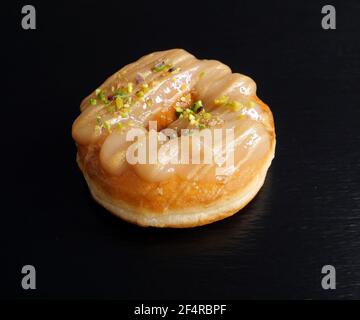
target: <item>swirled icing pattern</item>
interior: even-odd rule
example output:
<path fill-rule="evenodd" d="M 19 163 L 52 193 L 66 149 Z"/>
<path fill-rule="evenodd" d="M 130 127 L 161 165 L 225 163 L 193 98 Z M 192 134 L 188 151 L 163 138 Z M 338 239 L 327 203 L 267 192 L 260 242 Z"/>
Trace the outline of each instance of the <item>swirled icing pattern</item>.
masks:
<path fill-rule="evenodd" d="M 168 179 L 176 175 L 186 180 L 219 181 L 219 179 L 227 179 L 251 161 L 258 160 L 270 150 L 271 120 L 265 106 L 256 96 L 256 84 L 252 79 L 242 74 L 232 73 L 229 67 L 215 60 L 200 60 L 182 49 L 174 49 L 150 54 L 124 67 L 106 80 L 100 87 L 81 102 L 81 113 L 74 123 L 72 133 L 78 145 L 99 147 L 99 157 L 101 165 L 109 174 L 119 176 L 126 170 L 134 170 L 141 179 L 154 182 Z M 126 151 L 134 142 L 125 140 L 128 130 L 135 128 L 144 133 L 145 138 L 148 134 L 148 125 L 151 120 L 157 121 L 158 129 L 171 128 L 179 133 L 174 137 L 168 138 L 159 145 L 181 144 L 182 138 L 181 129 L 208 128 L 212 130 L 219 128 L 234 129 L 234 164 L 225 178 L 217 175 L 215 171 L 217 164 L 192 164 L 190 159 L 190 164 L 129 164 L 126 159 Z M 201 112 L 186 117 L 185 111 L 197 101 L 201 101 Z M 216 153 L 224 153 L 230 146 L 223 142 L 220 151 L 215 144 L 212 151 Z M 203 147 L 201 139 L 191 139 L 192 143 L 198 143 L 199 153 Z M 189 157 L 195 156 L 192 152 Z"/>

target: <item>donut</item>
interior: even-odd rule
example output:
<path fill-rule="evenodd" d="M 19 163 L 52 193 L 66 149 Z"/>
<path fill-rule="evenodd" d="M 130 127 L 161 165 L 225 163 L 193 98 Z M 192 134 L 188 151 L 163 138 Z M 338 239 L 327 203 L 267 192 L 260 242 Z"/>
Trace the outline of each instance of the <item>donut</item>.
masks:
<path fill-rule="evenodd" d="M 183 228 L 205 225 L 230 216 L 239 211 L 253 199 L 263 185 L 267 171 L 274 157 L 276 140 L 273 116 L 269 107 L 256 96 L 256 83 L 246 75 L 232 72 L 228 66 L 216 60 L 201 60 L 182 49 L 172 49 L 148 54 L 120 69 L 82 101 L 80 107 L 81 113 L 72 124 L 72 135 L 77 147 L 77 162 L 84 176 L 93 198 L 106 209 L 122 219 L 139 226 Z"/>

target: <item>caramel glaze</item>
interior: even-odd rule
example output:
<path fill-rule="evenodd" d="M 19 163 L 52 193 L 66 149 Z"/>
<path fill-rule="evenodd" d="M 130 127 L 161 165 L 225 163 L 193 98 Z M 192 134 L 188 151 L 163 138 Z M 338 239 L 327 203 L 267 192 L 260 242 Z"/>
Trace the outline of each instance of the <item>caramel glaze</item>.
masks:
<path fill-rule="evenodd" d="M 74 123 L 72 133 L 78 147 L 78 163 L 87 175 L 112 197 L 136 206 L 146 211 L 163 212 L 167 210 L 182 207 L 205 206 L 220 198 L 244 188 L 254 177 L 264 161 L 274 149 L 275 137 L 273 118 L 270 109 L 256 95 L 256 84 L 249 77 L 232 72 L 226 65 L 214 60 L 199 60 L 182 49 L 174 49 L 150 54 L 126 66 L 105 81 L 100 90 L 110 97 L 117 89 L 129 88 L 129 83 L 133 85 L 127 93 L 132 99 L 128 114 L 124 117 L 113 111 L 108 111 L 110 104 L 99 101 L 99 95 L 95 91 L 81 102 L 81 113 Z M 196 129 L 196 125 L 191 125 L 188 119 L 176 118 L 175 107 L 186 107 L 200 99 L 208 112 L 219 121 L 208 128 L 212 130 L 218 128 L 234 128 L 235 146 L 234 152 L 235 162 L 231 174 L 227 176 L 217 176 L 215 172 L 217 164 L 194 164 L 178 165 L 140 164 L 130 165 L 125 158 L 125 152 L 132 143 L 125 140 L 126 132 L 131 128 L 138 128 L 147 135 L 147 128 L 150 120 L 157 121 L 158 129 L 171 128 L 179 132 L 183 129 Z M 225 104 L 217 103 L 224 97 L 229 100 L 238 102 L 242 107 L 234 110 Z M 103 128 L 96 125 L 100 116 L 103 124 L 105 120 L 111 123 L 111 127 Z M 183 137 L 180 135 L 164 143 L 179 143 Z M 140 99 L 137 94 L 145 85 L 148 89 Z M 166 64 L 166 70 L 155 71 L 156 66 L 160 69 Z M 224 142 L 220 152 L 225 152 L 227 147 Z M 91 105 L 93 100 L 97 101 L 96 105 Z M 123 124 L 118 128 L 119 123 Z"/>

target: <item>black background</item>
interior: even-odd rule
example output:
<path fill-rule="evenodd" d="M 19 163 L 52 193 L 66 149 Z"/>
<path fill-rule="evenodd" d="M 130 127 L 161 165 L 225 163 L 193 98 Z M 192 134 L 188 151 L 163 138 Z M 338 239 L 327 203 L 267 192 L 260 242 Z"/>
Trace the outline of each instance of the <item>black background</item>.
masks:
<path fill-rule="evenodd" d="M 2 193 L 0 232 L 0 298 L 15 298 L 223 299 L 263 298 L 318 299 L 360 299 L 360 94 L 360 3 L 356 1 L 330 2 L 337 8 L 337 30 L 322 30 L 321 25 L 323 2 L 191 1 L 161 2 L 148 1 L 58 1 L 1 3 L 2 27 L 2 108 Z M 71 137 L 71 124 L 78 114 L 80 101 L 107 77 L 123 66 L 151 51 L 182 47 L 198 57 L 217 59 L 227 64 L 235 71 L 251 76 L 257 83 L 259 97 L 269 104 L 275 117 L 277 140 L 276 155 L 263 187 L 255 199 L 239 214 L 209 226 L 184 230 L 166 230 L 137 228 L 113 217 L 91 199 L 82 175 L 75 162 L 76 149 Z M 37 11 L 37 31 L 21 29 L 21 7 L 26 4 L 34 4 Z M 21 287 L 21 267 L 27 264 L 35 265 L 37 272 L 37 289 L 25 291 Z M 321 286 L 321 267 L 328 264 L 334 265 L 337 272 L 337 289 L 324 291 Z"/>

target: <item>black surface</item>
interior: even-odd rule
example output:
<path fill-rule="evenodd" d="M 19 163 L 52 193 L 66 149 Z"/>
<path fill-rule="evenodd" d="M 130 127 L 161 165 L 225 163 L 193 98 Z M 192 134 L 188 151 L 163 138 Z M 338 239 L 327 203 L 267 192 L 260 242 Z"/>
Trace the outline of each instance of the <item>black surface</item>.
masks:
<path fill-rule="evenodd" d="M 265 3 L 249 1 L 207 1 L 195 7 L 195 1 L 167 2 L 157 4 L 153 2 L 117 1 L 49 2 L 37 3 L 37 31 L 21 30 L 21 8 L 24 3 L 9 2 L 1 6 L 6 26 L 2 28 L 2 51 L 5 56 L 2 71 L 2 181 L 0 287 L 0 298 L 117 298 L 126 299 L 187 298 L 238 299 L 242 298 L 343 299 L 360 299 L 360 95 L 360 5 L 358 1 L 332 2 L 337 10 L 337 30 L 326 31 L 321 28 L 321 8 L 326 2 L 279 2 Z M 80 100 L 119 68 L 149 52 L 181 46 L 201 58 L 213 58 L 224 62 L 234 70 L 251 76 L 257 83 L 259 96 L 271 106 L 276 121 L 277 139 L 276 155 L 263 188 L 254 200 L 240 213 L 223 221 L 200 228 L 184 230 L 162 230 L 137 228 L 113 217 L 91 199 L 83 178 L 75 162 L 76 149 L 70 134 L 72 122 L 78 114 Z M 32 263 L 37 269 L 37 290 L 24 292 L 21 287 L 21 267 Z M 324 291 L 321 287 L 321 267 L 327 264 L 335 265 L 337 273 L 337 289 Z"/>

